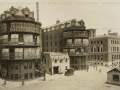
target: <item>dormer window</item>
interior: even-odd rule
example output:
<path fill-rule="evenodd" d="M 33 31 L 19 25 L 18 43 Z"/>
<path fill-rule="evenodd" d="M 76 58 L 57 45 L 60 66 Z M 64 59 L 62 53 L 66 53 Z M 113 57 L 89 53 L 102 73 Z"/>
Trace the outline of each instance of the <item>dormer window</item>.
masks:
<path fill-rule="evenodd" d="M 25 11 L 25 17 L 28 17 L 29 14 L 28 11 Z"/>
<path fill-rule="evenodd" d="M 3 18 L 1 19 L 5 19 L 5 15 L 3 13 L 1 17 Z"/>
<path fill-rule="evenodd" d="M 14 11 L 12 9 L 11 14 L 14 14 Z"/>
<path fill-rule="evenodd" d="M 11 14 L 13 18 L 14 16 L 14 11 L 12 9 Z"/>
<path fill-rule="evenodd" d="M 71 21 L 71 25 L 74 26 L 75 26 L 76 22 L 75 21 Z"/>

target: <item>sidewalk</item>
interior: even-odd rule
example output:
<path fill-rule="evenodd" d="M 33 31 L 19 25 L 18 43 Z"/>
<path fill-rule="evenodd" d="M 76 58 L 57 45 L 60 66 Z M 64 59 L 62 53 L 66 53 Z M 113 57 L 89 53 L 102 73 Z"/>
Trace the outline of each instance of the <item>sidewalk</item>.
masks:
<path fill-rule="evenodd" d="M 24 85 L 22 85 L 22 81 L 6 81 L 6 85 L 2 85 L 4 84 L 4 80 L 0 79 L 0 88 L 1 86 L 5 88 L 11 89 L 23 86 L 28 85 L 35 84 L 33 83 L 45 82 L 43 79 L 43 77 L 41 77 L 33 80 L 24 81 Z M 63 76 L 64 78 L 64 74 L 59 74 L 61 75 L 57 74 L 53 75 L 46 74 L 46 81 L 51 81 L 62 78 Z"/>

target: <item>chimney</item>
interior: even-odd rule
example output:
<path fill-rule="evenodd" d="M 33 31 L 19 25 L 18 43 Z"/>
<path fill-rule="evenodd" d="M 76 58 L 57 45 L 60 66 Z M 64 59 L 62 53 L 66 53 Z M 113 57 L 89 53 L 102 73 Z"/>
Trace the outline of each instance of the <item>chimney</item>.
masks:
<path fill-rule="evenodd" d="M 36 2 L 36 10 L 37 22 L 39 22 L 39 4 L 40 3 Z"/>

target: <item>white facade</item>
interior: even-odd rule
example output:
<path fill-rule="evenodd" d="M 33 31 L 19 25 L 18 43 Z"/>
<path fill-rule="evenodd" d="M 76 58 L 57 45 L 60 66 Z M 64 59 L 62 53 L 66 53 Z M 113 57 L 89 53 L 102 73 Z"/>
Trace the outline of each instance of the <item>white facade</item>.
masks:
<path fill-rule="evenodd" d="M 71 68 L 70 67 L 70 60 L 68 54 L 59 53 L 49 52 L 44 52 L 43 55 L 44 58 L 43 59 L 46 65 L 47 70 L 47 74 L 48 73 L 52 75 L 57 74 L 61 74 L 65 73 L 65 69 Z"/>

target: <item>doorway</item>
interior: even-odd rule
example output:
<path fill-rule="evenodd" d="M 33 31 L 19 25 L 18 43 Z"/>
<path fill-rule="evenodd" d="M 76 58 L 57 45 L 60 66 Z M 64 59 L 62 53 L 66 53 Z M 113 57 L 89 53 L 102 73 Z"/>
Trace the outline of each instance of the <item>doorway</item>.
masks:
<path fill-rule="evenodd" d="M 53 70 L 53 72 L 54 74 L 58 74 L 59 68 L 59 66 L 55 66 L 57 67 L 53 67 L 54 72 Z"/>

